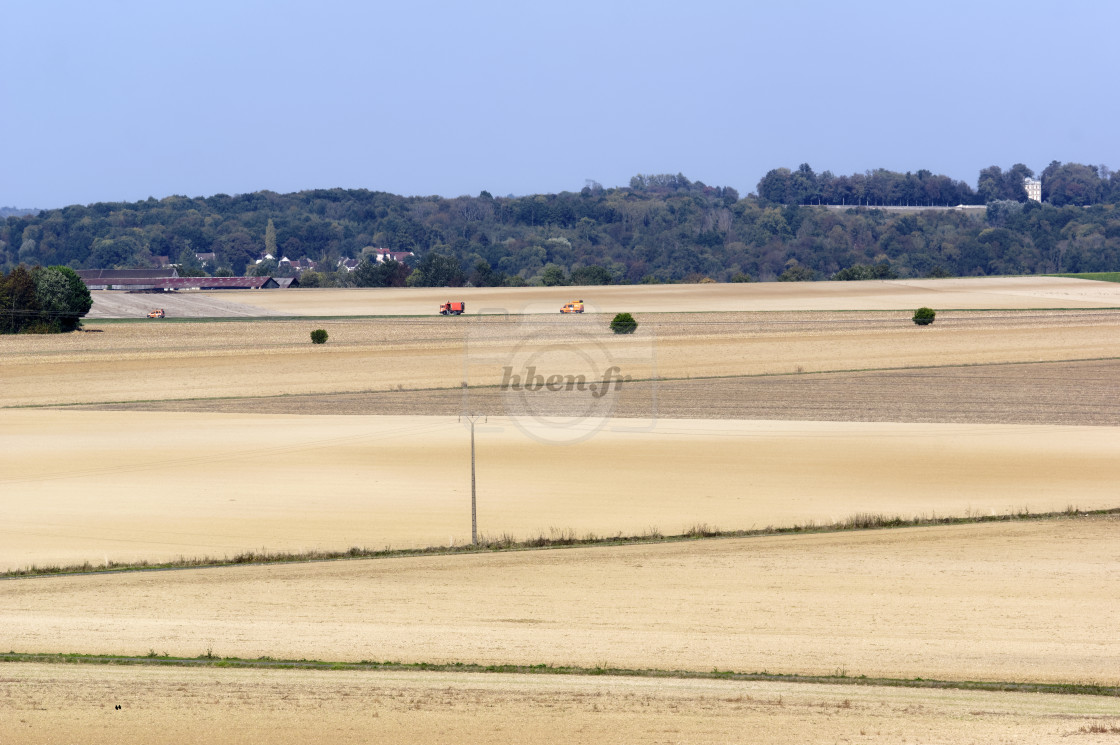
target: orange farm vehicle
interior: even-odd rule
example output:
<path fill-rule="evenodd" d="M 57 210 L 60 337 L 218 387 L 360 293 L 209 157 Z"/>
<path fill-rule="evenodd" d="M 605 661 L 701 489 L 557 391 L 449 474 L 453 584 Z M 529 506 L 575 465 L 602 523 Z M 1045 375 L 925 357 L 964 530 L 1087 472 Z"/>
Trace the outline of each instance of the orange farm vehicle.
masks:
<path fill-rule="evenodd" d="M 559 311 L 562 313 L 584 313 L 584 304 L 582 300 L 577 300 L 564 304 Z"/>
<path fill-rule="evenodd" d="M 465 312 L 466 303 L 462 301 L 456 302 L 449 301 L 440 306 L 440 315 L 460 315 Z"/>
<path fill-rule="evenodd" d="M 155 309 L 150 312 L 147 317 L 150 318 L 165 318 L 165 311 L 162 309 Z"/>

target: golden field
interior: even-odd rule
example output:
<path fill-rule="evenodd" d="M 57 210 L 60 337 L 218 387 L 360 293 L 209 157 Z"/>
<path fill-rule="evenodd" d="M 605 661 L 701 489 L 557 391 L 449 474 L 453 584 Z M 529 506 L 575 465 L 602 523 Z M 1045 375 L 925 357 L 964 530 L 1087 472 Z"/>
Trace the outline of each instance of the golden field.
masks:
<path fill-rule="evenodd" d="M 792 745 L 814 742 L 903 743 L 1010 742 L 1035 745 L 1066 741 L 1087 745 L 1115 742 L 1116 734 L 1085 734 L 1085 730 L 1120 725 L 1120 708 L 1114 700 L 1091 697 L 715 681 L 429 673 L 388 673 L 20 665 L 18 682 L 8 676 L 0 693 L 0 729 L 8 742 L 30 745 L 77 742 L 95 745 L 232 742 L 301 745 L 309 742 L 442 744 L 456 742 L 502 745 L 513 743 L 691 743 L 697 745 L 755 742 Z"/>
<path fill-rule="evenodd" d="M 679 542 L 675 543 L 273 565 L 7 581 L 0 583 L 0 622 L 7 647 L 27 651 L 195 657 L 205 653 L 246 658 L 541 664 L 700 671 L 721 670 L 903 678 L 1120 684 L 1120 641 L 1114 633 L 1120 585 L 1119 519 L 1112 517 Z"/>
<path fill-rule="evenodd" d="M 439 305 L 450 300 L 466 300 L 468 313 L 493 312 L 558 314 L 560 306 L 576 298 L 584 300 L 589 313 L 643 312 L 911 310 L 923 306 L 939 309 L 1120 308 L 1120 285 L 1070 278 L 1033 276 L 838 282 L 602 286 L 588 287 L 315 289 L 195 292 L 128 296 L 118 292 L 97 292 L 91 317 L 141 317 L 152 307 L 166 307 L 173 316 L 278 314 L 316 316 L 351 315 L 430 315 L 438 312 Z"/>
<path fill-rule="evenodd" d="M 0 569 L 32 565 L 231 556 L 242 551 L 414 547 L 470 541 L 470 433 L 456 418 L 73 411 L 7 410 L 0 419 Z M 556 529 L 599 534 L 680 533 L 701 522 L 728 530 L 843 520 L 858 511 L 894 516 L 988 514 L 1115 507 L 1120 467 L 1120 431 L 1113 427 L 713 420 L 609 420 L 599 424 L 567 420 L 590 439 L 561 446 L 552 444 L 529 422 L 497 418 L 478 425 L 478 520 L 481 533 L 527 538 Z"/>
<path fill-rule="evenodd" d="M 94 332 L 54 337 L 0 337 L 0 567 L 231 556 L 243 552 L 460 545 L 470 539 L 470 433 L 459 420 L 461 385 L 495 386 L 504 363 L 617 365 L 633 379 L 664 378 L 663 386 L 633 382 L 616 411 L 574 418 L 581 401 L 523 399 L 512 409 L 496 388 L 468 388 L 461 408 L 492 414 L 477 427 L 480 532 L 518 538 L 553 532 L 600 535 L 683 532 L 698 524 L 729 530 L 842 520 L 856 513 L 910 516 L 990 515 L 1117 507 L 1120 427 L 1115 404 L 1116 359 L 1120 358 L 1120 285 L 1053 277 L 887 282 L 465 290 L 292 290 L 160 297 L 99 294 L 86 327 Z M 0 651 L 634 667 L 1120 685 L 1115 598 L 1120 596 L 1119 519 L 1102 516 L 654 544 L 0 580 Z M 622 677 L 0 664 L 0 742 L 1110 742 L 1120 728 L 1116 698 Z M 149 304 L 166 306 L 172 316 L 223 317 L 221 322 L 99 322 L 95 316 L 130 318 Z M 633 311 L 641 323 L 637 335 L 616 338 L 606 328 L 609 313 Z M 440 319 L 433 309 L 447 299 L 466 299 L 471 316 Z M 562 318 L 558 304 L 581 296 L 596 314 Z M 908 319 L 918 305 L 939 309 L 936 324 L 918 329 Z M 308 343 L 311 328 L 326 328 L 331 340 L 321 348 Z"/>
<path fill-rule="evenodd" d="M 625 374 L 635 378 L 687 378 L 973 364 L 1079 360 L 1120 357 L 1120 311 L 942 313 L 933 327 L 916 327 L 904 312 L 866 315 L 808 314 L 672 314 L 638 317 L 641 325 L 632 338 L 611 334 L 603 317 L 374 319 L 361 321 L 300 321 L 86 324 L 99 332 L 55 337 L 0 337 L 0 406 L 13 406 L 440 388 L 497 384 L 501 378 L 501 366 L 464 368 L 472 359 L 511 357 L 511 350 L 544 354 L 559 347 L 597 350 L 602 357 L 618 359 Z M 328 331 L 330 340 L 323 346 L 310 344 L 309 331 L 318 326 Z"/>

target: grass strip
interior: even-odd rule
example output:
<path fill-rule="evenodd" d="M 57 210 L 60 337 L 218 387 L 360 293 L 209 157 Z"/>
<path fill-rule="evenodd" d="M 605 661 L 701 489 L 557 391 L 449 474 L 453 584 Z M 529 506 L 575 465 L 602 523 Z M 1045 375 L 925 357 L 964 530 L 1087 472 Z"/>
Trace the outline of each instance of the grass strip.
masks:
<path fill-rule="evenodd" d="M 475 674 L 500 674 L 627 677 L 744 681 L 916 688 L 1120 697 L 1120 687 L 1095 684 L 942 680 L 921 678 L 897 678 L 850 676 L 841 672 L 831 675 L 784 674 L 764 671 L 747 673 L 727 670 L 698 671 L 677 669 L 631 668 L 501 664 L 489 665 L 470 663 L 407 663 L 392 661 L 337 662 L 313 660 L 283 660 L 266 657 L 251 659 L 215 656 L 210 651 L 195 658 L 179 657 L 150 653 L 146 656 L 17 653 L 13 651 L 0 656 L 0 663 L 70 664 L 268 669 L 300 669 L 342 671 L 455 672 Z"/>
<path fill-rule="evenodd" d="M 1067 519 L 1086 519 L 1120 515 L 1120 507 L 1085 511 L 1069 505 L 1064 511 L 1031 513 L 1028 509 L 1000 515 L 932 516 L 919 515 L 909 518 L 872 513 L 856 513 L 840 521 L 818 524 L 814 522 L 784 527 L 768 526 L 764 528 L 741 530 L 722 530 L 704 523 L 695 524 L 684 533 L 666 536 L 654 529 L 638 535 L 599 536 L 591 532 L 580 537 L 573 530 L 557 530 L 520 541 L 507 533 L 494 537 L 482 535 L 477 544 L 396 549 L 389 547 L 378 549 L 357 547 L 336 551 L 319 550 L 300 552 L 247 551 L 231 557 L 185 557 L 165 562 L 108 562 L 102 565 L 90 564 L 32 566 L 0 572 L 0 580 L 145 571 L 165 571 L 255 565 L 473 554 L 570 548 L 675 543 L 697 540 L 726 539 L 940 526 Z"/>
<path fill-rule="evenodd" d="M 1067 273 L 1044 276 L 1051 276 L 1110 282 L 1120 282 L 1120 272 L 1092 272 L 1088 273 Z"/>

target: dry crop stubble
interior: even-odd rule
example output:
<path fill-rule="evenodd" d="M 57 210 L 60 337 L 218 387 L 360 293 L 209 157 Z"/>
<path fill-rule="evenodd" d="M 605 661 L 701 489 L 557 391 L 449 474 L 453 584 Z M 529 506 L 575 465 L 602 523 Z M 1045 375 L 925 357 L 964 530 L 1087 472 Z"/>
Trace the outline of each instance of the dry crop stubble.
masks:
<path fill-rule="evenodd" d="M 79 742 L 97 744 L 206 741 L 218 745 L 235 742 L 306 743 L 329 737 L 332 743 L 402 742 L 419 743 L 473 742 L 482 744 L 611 742 L 617 743 L 680 742 L 719 745 L 739 741 L 749 732 L 751 741 L 785 745 L 846 739 L 866 743 L 994 741 L 1047 744 L 1080 728 L 1120 720 L 1117 701 L 1092 697 L 892 689 L 764 683 L 436 673 L 385 673 L 62 666 L 21 664 L 0 669 L 0 674 L 19 683 L 7 688 L 0 711 L 0 730 L 17 743 Z M 1079 735 L 1078 744 L 1111 741 Z"/>
<path fill-rule="evenodd" d="M 500 745 L 513 742 L 654 742 L 666 738 L 697 743 L 737 742 L 748 731 L 757 741 L 789 744 L 845 738 L 893 744 L 913 737 L 929 743 L 1005 739 L 1021 743 L 1042 743 L 1118 715 L 1114 701 L 1079 697 L 1062 698 L 1063 709 L 1056 711 L 1053 700 L 1030 695 L 951 692 L 933 697 L 924 691 L 717 682 L 531 678 L 503 675 L 492 676 L 311 673 L 304 671 L 207 671 L 155 669 L 92 669 L 33 666 L 23 674 L 20 694 L 0 720 L 22 742 L 45 742 L 52 735 L 94 743 L 151 742 L 156 732 L 179 742 L 206 731 L 208 742 L 258 741 L 302 743 L 321 738 L 326 731 L 337 743 L 467 741 Z M 120 713 L 107 704 L 111 699 L 125 702 Z"/>
<path fill-rule="evenodd" d="M 1092 518 L 538 551 L 17 580 L 0 582 L 0 623 L 7 647 L 26 652 L 70 652 L 145 655 L 149 649 L 192 658 L 212 647 L 214 654 L 251 658 L 400 661 L 405 662 L 562 665 L 786 673 L 953 680 L 1119 684 L 1120 641 L 1115 636 L 1115 598 L 1120 596 L 1120 559 L 1115 550 L 1118 519 Z"/>
<path fill-rule="evenodd" d="M 627 345 L 644 344 L 653 348 L 655 365 L 637 365 L 622 372 L 634 378 L 685 378 L 960 364 L 1051 361 L 1120 357 L 1120 311 L 1037 312 L 1032 314 L 948 315 L 929 328 L 917 328 L 902 315 L 835 319 L 819 314 L 746 314 L 714 319 L 706 314 L 669 314 L 642 320 L 635 338 L 617 338 L 598 317 L 548 319 L 539 338 L 523 340 L 516 318 L 388 319 L 319 323 L 331 336 L 326 346 L 310 345 L 307 322 L 285 321 L 104 325 L 103 333 L 33 338 L 0 337 L 0 375 L 5 383 L 0 406 L 38 405 L 436 388 L 458 388 L 462 382 L 470 330 L 484 324 L 496 354 L 508 353 L 511 344 L 542 348 L 559 343 L 595 344 L 626 358 Z M 470 380 L 471 384 L 499 384 L 500 371 L 486 379 Z"/>
<path fill-rule="evenodd" d="M 9 410 L 0 421 L 0 567 L 49 564 L 232 556 L 243 551 L 413 547 L 469 541 L 470 456 L 468 431 L 452 417 L 323 416 L 45 410 Z M 602 535 L 642 533 L 653 526 L 670 535 L 699 522 L 731 530 L 842 520 L 855 512 L 910 516 L 1056 511 L 1072 503 L 1086 509 L 1113 507 L 1120 468 L 1120 430 L 1110 427 L 682 420 L 660 420 L 652 431 L 616 431 L 617 420 L 586 442 L 560 447 L 543 443 L 498 417 L 478 433 L 478 518 L 482 533 L 528 538 L 555 528 Z"/>

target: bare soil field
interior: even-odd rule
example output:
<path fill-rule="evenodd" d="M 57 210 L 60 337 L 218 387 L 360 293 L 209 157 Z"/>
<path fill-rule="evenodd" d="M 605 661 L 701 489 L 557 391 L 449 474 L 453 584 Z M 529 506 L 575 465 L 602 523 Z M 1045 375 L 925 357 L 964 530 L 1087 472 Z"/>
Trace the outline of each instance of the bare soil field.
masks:
<path fill-rule="evenodd" d="M 229 299 L 220 294 L 206 294 L 184 291 L 179 292 L 135 293 L 116 291 L 97 290 L 90 293 L 94 303 L 87 316 L 87 320 L 110 318 L 127 318 L 144 319 L 152 309 L 163 308 L 168 318 L 255 317 L 291 314 L 267 310 Z"/>
<path fill-rule="evenodd" d="M 133 745 L 168 743 L 292 743 L 434 743 L 466 742 L 494 745 L 517 743 L 686 743 L 720 745 L 743 742 L 795 745 L 812 742 L 904 743 L 1012 742 L 1032 745 L 1065 740 L 1082 745 L 1115 742 L 1115 735 L 1083 733 L 1093 726 L 1106 728 L 1120 723 L 1120 707 L 1115 700 L 1079 696 L 1045 697 L 1029 694 L 913 690 L 767 683 L 434 673 L 407 674 L 299 671 L 198 670 L 18 664 L 0 667 L 0 725 L 5 745 L 44 745 L 62 742 Z"/>
<path fill-rule="evenodd" d="M 703 314 L 665 314 L 646 319 L 631 338 L 612 335 L 601 317 L 530 319 L 502 318 L 409 318 L 338 322 L 276 321 L 256 322 L 88 324 L 101 332 L 44 337 L 0 337 L 0 407 L 11 406 L 446 388 L 500 383 L 504 366 L 518 359 L 567 353 L 568 359 L 589 353 L 634 379 L 752 375 L 944 365 L 1077 360 L 1120 357 L 1120 311 L 1082 311 L 944 313 L 933 326 L 921 328 L 910 322 L 907 314 L 740 314 L 717 318 Z M 310 344 L 309 331 L 318 326 L 328 331 L 331 339 L 323 346 Z"/>
<path fill-rule="evenodd" d="M 0 424 L 0 567 L 228 555 L 246 551 L 410 547 L 469 541 L 470 450 L 468 429 L 453 417 L 323 416 L 45 410 L 5 410 Z M 842 520 L 858 511 L 893 515 L 1002 514 L 1027 508 L 1034 512 L 1115 507 L 1120 465 L 1120 430 L 1112 427 L 688 420 L 518 421 L 495 417 L 477 427 L 480 532 L 526 538 L 554 528 L 598 535 L 639 534 L 653 527 L 669 535 L 701 522 L 728 530 Z M 563 424 L 578 441 L 558 446 L 548 437 Z"/>
<path fill-rule="evenodd" d="M 220 656 L 452 663 L 534 664 L 784 673 L 957 680 L 1120 683 L 1120 640 L 1115 633 L 1120 582 L 1120 520 L 1113 518 L 1068 519 L 538 551 L 11 580 L 0 582 L 0 621 L 5 647 L 21 651 L 144 655 L 149 652 L 192 657 L 211 651 Z"/>
<path fill-rule="evenodd" d="M 430 315 L 438 312 L 438 305 L 451 299 L 467 301 L 467 313 L 493 312 L 558 314 L 560 306 L 576 298 L 584 300 L 590 313 L 655 312 L 857 310 L 910 310 L 926 305 L 938 309 L 999 309 L 1120 307 L 1120 288 L 1118 284 L 1070 278 L 1032 276 L 930 280 L 674 285 L 597 286 L 593 287 L 318 289 L 210 292 L 203 295 L 259 309 L 245 312 L 257 315 L 272 313 L 298 315 Z M 124 317 L 135 317 L 142 306 L 130 310 Z"/>
<path fill-rule="evenodd" d="M 642 418 L 654 413 L 658 419 L 756 419 L 798 421 L 858 421 L 993 424 L 1038 424 L 1120 426 L 1120 359 L 1074 362 L 982 365 L 839 373 L 796 373 L 784 375 L 629 382 L 622 387 L 610 413 L 616 418 Z M 461 389 L 376 392 L 158 401 L 91 405 L 91 409 L 261 414 L 458 416 L 467 410 Z M 493 386 L 469 391 L 469 409 L 495 416 L 577 416 L 585 402 L 578 393 L 541 391 L 514 397 Z"/>

